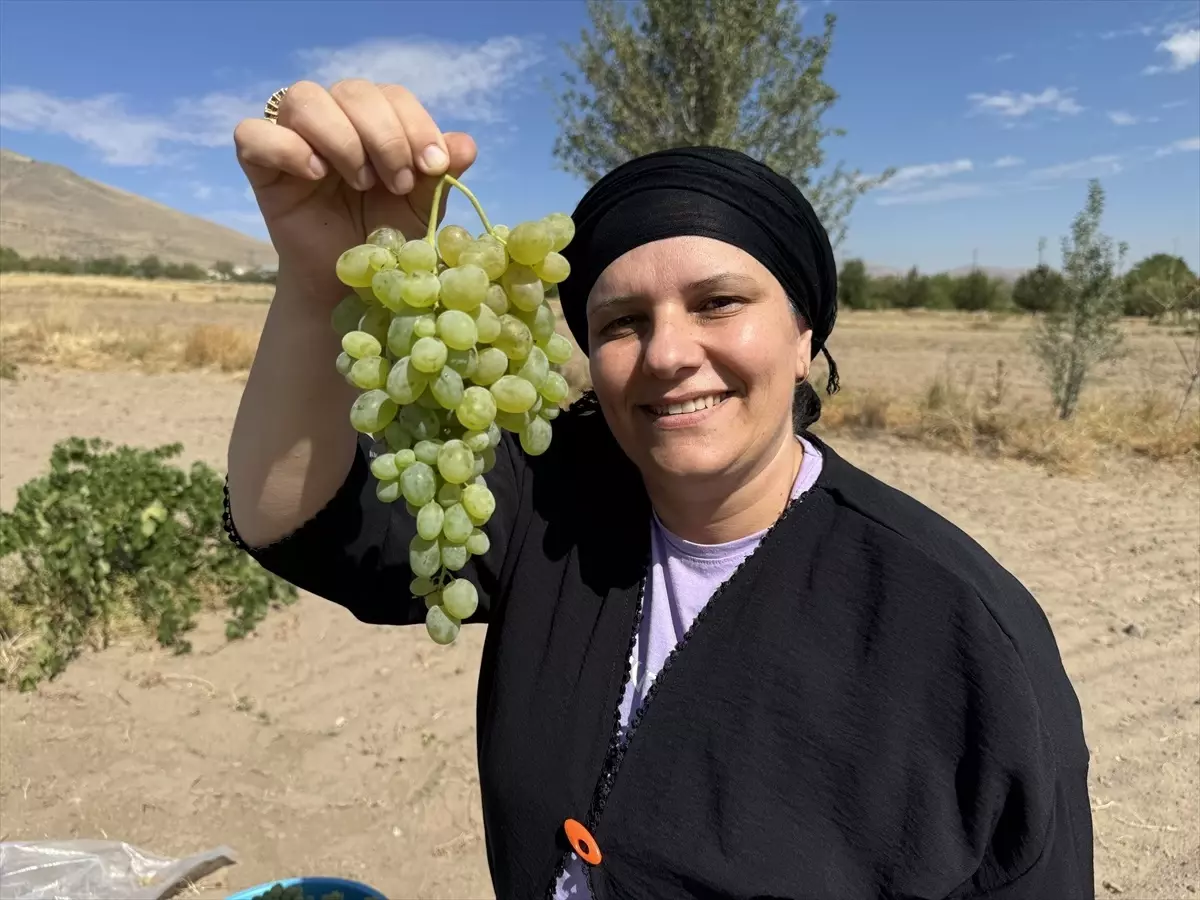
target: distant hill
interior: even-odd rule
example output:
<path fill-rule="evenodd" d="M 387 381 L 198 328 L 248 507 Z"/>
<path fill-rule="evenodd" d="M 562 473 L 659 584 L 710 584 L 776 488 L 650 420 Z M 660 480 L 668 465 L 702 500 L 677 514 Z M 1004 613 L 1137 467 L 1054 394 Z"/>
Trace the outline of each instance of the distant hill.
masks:
<path fill-rule="evenodd" d="M 0 147 L 0 245 L 10 247 L 23 256 L 112 257 L 120 254 L 134 261 L 154 254 L 164 262 L 191 263 L 207 268 L 224 259 L 237 266 L 274 268 L 278 261 L 273 247 L 268 243 L 122 190 L 90 180 L 64 167 L 35 160 Z"/>

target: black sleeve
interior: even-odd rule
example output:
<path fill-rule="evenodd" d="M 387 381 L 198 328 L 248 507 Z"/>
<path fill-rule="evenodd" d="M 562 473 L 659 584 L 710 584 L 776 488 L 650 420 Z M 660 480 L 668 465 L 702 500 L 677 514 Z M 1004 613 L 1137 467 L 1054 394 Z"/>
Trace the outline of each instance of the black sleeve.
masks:
<path fill-rule="evenodd" d="M 413 598 L 408 588 L 413 576 L 408 561 L 410 542 L 417 530 L 402 500 L 390 504 L 382 502 L 375 495 L 375 480 L 369 469 L 370 439 L 362 435 L 348 476 L 334 497 L 317 514 L 289 535 L 264 547 L 250 547 L 239 537 L 229 512 L 227 485 L 225 504 L 225 528 L 232 540 L 265 568 L 299 588 L 339 604 L 364 623 L 399 625 L 425 623 L 426 609 L 423 600 Z M 472 557 L 457 575 L 471 580 L 479 591 L 479 609 L 464 624 L 485 622 L 497 597 L 503 561 L 510 547 L 524 473 L 524 459 L 512 435 L 506 432 L 496 451 L 496 466 L 484 477 L 496 500 L 496 511 L 483 529 L 490 539 L 490 550 L 481 557 Z"/>

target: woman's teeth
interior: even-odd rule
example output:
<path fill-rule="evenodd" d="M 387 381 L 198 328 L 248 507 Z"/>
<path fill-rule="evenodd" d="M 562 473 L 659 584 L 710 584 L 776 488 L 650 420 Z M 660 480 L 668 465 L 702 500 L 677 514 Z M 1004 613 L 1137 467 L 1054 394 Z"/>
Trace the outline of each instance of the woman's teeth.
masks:
<path fill-rule="evenodd" d="M 652 406 L 651 410 L 657 415 L 662 416 L 690 413 L 716 406 L 730 395 L 730 391 L 707 396 L 695 398 L 666 406 Z"/>

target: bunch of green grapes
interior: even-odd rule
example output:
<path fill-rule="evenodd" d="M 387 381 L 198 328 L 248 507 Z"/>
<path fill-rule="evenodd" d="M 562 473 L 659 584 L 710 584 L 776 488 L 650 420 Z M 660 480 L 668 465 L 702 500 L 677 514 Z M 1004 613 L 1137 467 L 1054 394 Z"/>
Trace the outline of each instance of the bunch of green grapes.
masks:
<path fill-rule="evenodd" d="M 335 367 L 360 393 L 349 414 L 354 429 L 386 442 L 387 450 L 370 462 L 379 500 L 389 503 L 402 501 L 417 523 L 409 549 L 412 594 L 425 600 L 427 633 L 439 644 L 450 644 L 478 604 L 477 588 L 467 579 L 454 576 L 472 556 L 486 553 L 490 544 L 484 528 L 495 510 L 495 498 L 486 484 L 503 431 L 515 432 L 525 453 L 539 456 L 550 447 L 553 421 L 569 391 L 561 369 L 574 353 L 570 341 L 555 331 L 556 317 L 546 298 L 569 275 L 569 265 L 560 252 L 574 236 L 574 224 L 568 215 L 557 213 L 513 227 L 491 227 L 472 194 L 448 175 L 439 186 L 433 209 L 437 212 L 442 185 L 448 182 L 464 191 L 478 210 L 486 231 L 474 238 L 463 228 L 453 224 L 411 241 L 389 226 L 375 230 L 364 244 L 345 250 L 335 266 L 339 280 L 355 290 L 336 307 L 331 320 L 343 343 Z"/>

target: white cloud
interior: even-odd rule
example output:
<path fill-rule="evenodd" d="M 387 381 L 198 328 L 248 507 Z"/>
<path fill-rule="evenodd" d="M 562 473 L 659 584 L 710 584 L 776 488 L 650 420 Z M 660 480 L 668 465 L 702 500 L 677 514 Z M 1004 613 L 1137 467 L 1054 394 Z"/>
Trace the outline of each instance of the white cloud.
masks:
<path fill-rule="evenodd" d="M 1182 107 L 1188 104 L 1188 100 L 1176 100 L 1163 103 L 1161 106 L 1164 109 L 1173 109 Z"/>
<path fill-rule="evenodd" d="M 1118 38 L 1134 36 L 1141 36 L 1145 37 L 1153 34 L 1158 30 L 1152 25 L 1136 25 L 1128 28 L 1109 31 L 1100 34 L 1101 40 L 1110 40 Z"/>
<path fill-rule="evenodd" d="M 1024 161 L 1022 158 L 1010 155 L 998 158 L 991 164 L 996 168 L 1009 168 L 1022 165 Z"/>
<path fill-rule="evenodd" d="M 328 86 L 338 80 L 352 77 L 405 85 L 435 115 L 440 113 L 458 119 L 491 122 L 503 119 L 500 107 L 505 96 L 519 82 L 524 71 L 537 63 L 541 56 L 532 42 L 513 36 L 502 36 L 474 45 L 445 42 L 387 39 L 373 40 L 338 49 L 319 48 L 303 51 L 299 56 L 308 69 L 308 78 Z"/>
<path fill-rule="evenodd" d="M 992 61 L 996 63 L 1003 63 L 1015 59 L 1015 54 L 1011 52 L 1007 52 L 998 55 L 992 58 Z"/>
<path fill-rule="evenodd" d="M 1166 52 L 1170 57 L 1169 63 L 1150 65 L 1143 70 L 1144 74 L 1152 75 L 1167 72 L 1181 72 L 1200 63 L 1200 28 L 1192 27 L 1185 30 L 1177 30 L 1169 37 L 1157 45 L 1156 50 Z"/>
<path fill-rule="evenodd" d="M 1034 170 L 1030 174 L 1031 180 L 1040 181 L 1074 178 L 1095 178 L 1115 175 L 1123 171 L 1120 155 L 1097 155 L 1088 158 L 1055 165 Z"/>
<path fill-rule="evenodd" d="M 204 201 L 210 199 L 213 194 L 213 188 L 209 185 L 198 183 L 194 183 L 192 187 L 192 195 L 195 199 Z"/>
<path fill-rule="evenodd" d="M 968 159 L 959 159 L 953 161 L 907 166 L 898 169 L 891 179 L 881 186 L 881 189 L 897 191 L 907 190 L 930 181 L 942 179 L 953 175 L 973 171 L 972 161 Z"/>
<path fill-rule="evenodd" d="M 1114 124 L 1120 126 L 1130 126 L 1136 124 L 1139 120 L 1137 117 L 1125 111 L 1111 111 L 1107 113 L 1109 120 Z"/>
<path fill-rule="evenodd" d="M 1200 136 L 1176 141 L 1157 150 L 1155 156 L 1160 157 L 1182 152 L 1187 152 L 1200 151 Z"/>
<path fill-rule="evenodd" d="M 912 205 L 926 204 L 985 196 L 991 194 L 994 190 L 991 186 L 975 183 L 948 183 L 921 190 L 908 191 L 892 194 L 882 194 L 876 199 L 876 203 L 882 206 L 906 204 Z"/>
<path fill-rule="evenodd" d="M 1049 87 L 1037 94 L 1003 91 L 997 94 L 971 93 L 968 98 L 974 105 L 972 113 L 997 115 L 1003 118 L 1020 118 L 1039 110 L 1071 115 L 1079 114 L 1083 109 L 1069 94 L 1054 87 Z"/>

